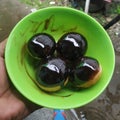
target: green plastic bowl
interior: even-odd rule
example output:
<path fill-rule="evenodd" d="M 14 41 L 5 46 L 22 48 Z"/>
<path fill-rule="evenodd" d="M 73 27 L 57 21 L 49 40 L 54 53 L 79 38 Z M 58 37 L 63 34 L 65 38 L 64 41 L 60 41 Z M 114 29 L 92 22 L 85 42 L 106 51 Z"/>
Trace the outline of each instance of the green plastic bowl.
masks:
<path fill-rule="evenodd" d="M 51 7 L 42 9 L 28 15 L 24 18 L 15 26 L 10 35 L 8 39 L 7 46 L 6 44 L 5 57 L 6 67 L 11 80 L 15 86 L 19 91 L 23 95 L 28 99 L 33 102 L 39 105 L 46 107 L 57 109 L 67 109 L 79 107 L 83 106 L 92 101 L 102 93 L 105 89 L 109 83 L 113 74 L 114 70 L 115 62 L 115 58 L 113 46 L 109 37 L 107 33 L 99 23 L 94 19 L 88 15 L 83 12 L 71 8 L 63 7 Z M 35 80 L 35 73 L 34 69 L 31 64 L 33 60 L 29 57 L 26 51 L 26 45 L 28 41 L 34 34 L 38 33 L 42 33 L 42 32 L 50 34 L 56 39 L 56 42 L 64 33 L 72 31 L 80 33 L 86 37 L 88 44 L 88 49 L 86 55 L 86 56 L 90 56 L 96 58 L 100 63 L 102 67 L 102 75 L 98 83 L 91 87 L 87 89 L 82 90 L 78 92 L 73 91 L 65 88 L 59 91 L 60 92 L 51 93 L 47 93 L 43 91 L 35 84 L 33 80 Z"/>

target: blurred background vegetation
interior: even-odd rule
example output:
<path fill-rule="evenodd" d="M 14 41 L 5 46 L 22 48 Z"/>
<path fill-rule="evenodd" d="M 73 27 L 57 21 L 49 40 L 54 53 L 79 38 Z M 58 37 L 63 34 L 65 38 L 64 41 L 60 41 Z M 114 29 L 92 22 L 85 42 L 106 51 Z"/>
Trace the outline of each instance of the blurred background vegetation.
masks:
<path fill-rule="evenodd" d="M 77 5 L 78 4 L 77 6 L 75 2 L 74 2 L 75 0 L 18 0 L 21 1 L 23 3 L 24 3 L 32 7 L 37 10 L 38 9 L 39 9 L 52 6 L 65 6 L 74 8 L 80 10 L 84 11 L 83 5 L 82 7 L 79 2 L 80 1 L 84 1 L 82 0 L 77 0 L 78 1 Z M 113 18 L 117 15 L 120 14 L 120 0 L 112 0 L 112 2 L 108 3 L 106 1 L 105 6 L 105 8 L 104 9 L 94 13 L 93 11 L 93 13 L 89 13 L 89 15 L 91 15 L 93 17 L 99 22 L 103 25 L 105 25 L 107 23 Z"/>
<path fill-rule="evenodd" d="M 38 9 L 51 6 L 64 6 L 73 7 L 74 6 L 73 3 L 74 5 L 74 0 L 18 0 L 20 1 L 31 6 L 36 7 L 34 8 Z M 107 4 L 111 5 L 110 6 L 109 11 L 109 13 L 115 14 L 113 13 L 120 13 L 120 1 L 118 0 L 112 0 L 112 2 Z M 81 0 L 77 0 L 80 1 L 81 1 Z M 83 0 L 84 1 L 86 0 Z"/>

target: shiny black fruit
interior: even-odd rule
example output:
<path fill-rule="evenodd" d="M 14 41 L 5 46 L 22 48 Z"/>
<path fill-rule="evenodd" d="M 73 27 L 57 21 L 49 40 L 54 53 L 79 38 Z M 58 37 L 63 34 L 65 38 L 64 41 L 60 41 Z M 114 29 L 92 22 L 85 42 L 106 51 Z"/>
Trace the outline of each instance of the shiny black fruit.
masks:
<path fill-rule="evenodd" d="M 45 64 L 41 65 L 39 69 L 37 71 L 37 82 L 40 88 L 46 91 L 51 92 L 57 91 L 61 89 L 61 88 L 65 86 L 68 80 L 67 79 L 67 70 L 66 63 L 62 60 L 59 58 L 54 58 L 50 60 Z"/>
<path fill-rule="evenodd" d="M 45 58 L 50 56 L 53 55 L 54 51 L 55 51 L 56 45 L 55 41 L 53 37 L 45 33 L 40 33 L 42 34 L 38 34 L 32 37 L 28 42 L 27 47 L 30 54 L 35 58 Z"/>
<path fill-rule="evenodd" d="M 79 65 L 78 64 L 73 72 L 73 75 L 72 82 L 74 86 L 80 88 L 78 87 L 83 88 L 85 88 L 90 87 L 90 86 L 95 84 L 99 79 L 101 74 L 102 68 L 101 70 L 101 66 L 97 60 L 93 58 L 89 57 L 83 57 L 80 62 Z"/>
<path fill-rule="evenodd" d="M 59 40 L 57 44 L 57 51 L 60 56 L 71 61 L 72 61 L 76 60 L 84 55 L 87 49 L 87 42 L 85 38 L 85 37 L 78 33 L 72 32 L 71 33 L 67 33 L 62 36 Z"/>

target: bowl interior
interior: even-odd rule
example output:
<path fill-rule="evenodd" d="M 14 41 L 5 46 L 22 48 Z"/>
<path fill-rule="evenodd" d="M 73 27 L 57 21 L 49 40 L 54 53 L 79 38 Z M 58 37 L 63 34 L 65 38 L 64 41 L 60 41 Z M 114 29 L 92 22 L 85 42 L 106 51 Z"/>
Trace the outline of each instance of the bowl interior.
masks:
<path fill-rule="evenodd" d="M 8 73 L 11 79 L 11 80 L 17 89 L 27 98 L 31 101 L 39 105 L 41 105 L 47 107 L 61 109 L 68 109 L 82 106 L 90 102 L 100 95 L 106 87 L 110 81 L 114 70 L 115 60 L 114 52 L 112 44 L 110 39 L 108 35 L 101 25 L 97 22 L 91 17 L 80 11 L 71 8 L 61 7 L 54 7 L 50 8 L 45 8 L 37 11 L 28 15 L 19 22 L 12 31 L 8 39 L 8 40 L 5 53 L 5 60 Z M 56 41 L 65 33 L 67 32 L 71 32 L 72 31 L 77 32 L 82 34 L 82 35 L 86 37 L 88 44 L 88 49 L 86 55 L 86 56 L 90 56 L 95 58 L 98 59 L 102 67 L 103 71 L 102 70 L 102 75 L 98 83 L 91 87 L 87 89 L 76 92 L 65 88 L 59 91 L 60 92 L 50 93 L 50 94 L 43 91 L 32 81 L 35 80 L 35 76 L 34 67 L 33 68 L 31 64 L 35 61 L 27 54 L 26 49 L 26 45 L 28 41 L 31 37 L 32 36 L 37 33 L 46 33 L 50 34 L 54 37 Z M 36 64 L 37 66 L 37 61 Z"/>

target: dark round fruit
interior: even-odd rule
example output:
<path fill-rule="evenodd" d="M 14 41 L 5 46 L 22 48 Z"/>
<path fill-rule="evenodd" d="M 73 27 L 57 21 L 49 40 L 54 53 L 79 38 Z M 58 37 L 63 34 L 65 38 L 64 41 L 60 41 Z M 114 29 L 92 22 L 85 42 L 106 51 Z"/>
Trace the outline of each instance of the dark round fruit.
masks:
<path fill-rule="evenodd" d="M 65 86 L 68 80 L 67 79 L 67 70 L 66 63 L 62 60 L 59 58 L 54 58 L 50 60 L 45 64 L 41 65 L 39 69 L 37 71 L 37 81 L 40 88 L 46 91 L 52 92 L 55 91 L 59 90 L 64 86 Z"/>
<path fill-rule="evenodd" d="M 97 82 L 101 74 L 101 67 L 99 63 L 96 59 L 89 57 L 83 57 L 80 62 L 79 65 L 78 64 L 73 72 L 72 81 L 72 82 L 74 86 L 78 87 L 82 87 L 84 88 L 89 87 Z"/>
<path fill-rule="evenodd" d="M 31 38 L 28 42 L 27 47 L 30 54 L 35 58 L 45 58 L 49 56 L 53 55 L 54 51 L 55 51 L 56 45 L 54 38 L 50 35 L 45 33 L 40 33 L 42 34 L 37 34 Z"/>
<path fill-rule="evenodd" d="M 57 44 L 57 51 L 60 56 L 71 61 L 72 61 L 76 60 L 84 55 L 87 49 L 87 42 L 85 38 L 85 37 L 78 33 L 72 32 L 71 33 L 67 33 L 62 36 L 59 40 Z"/>

